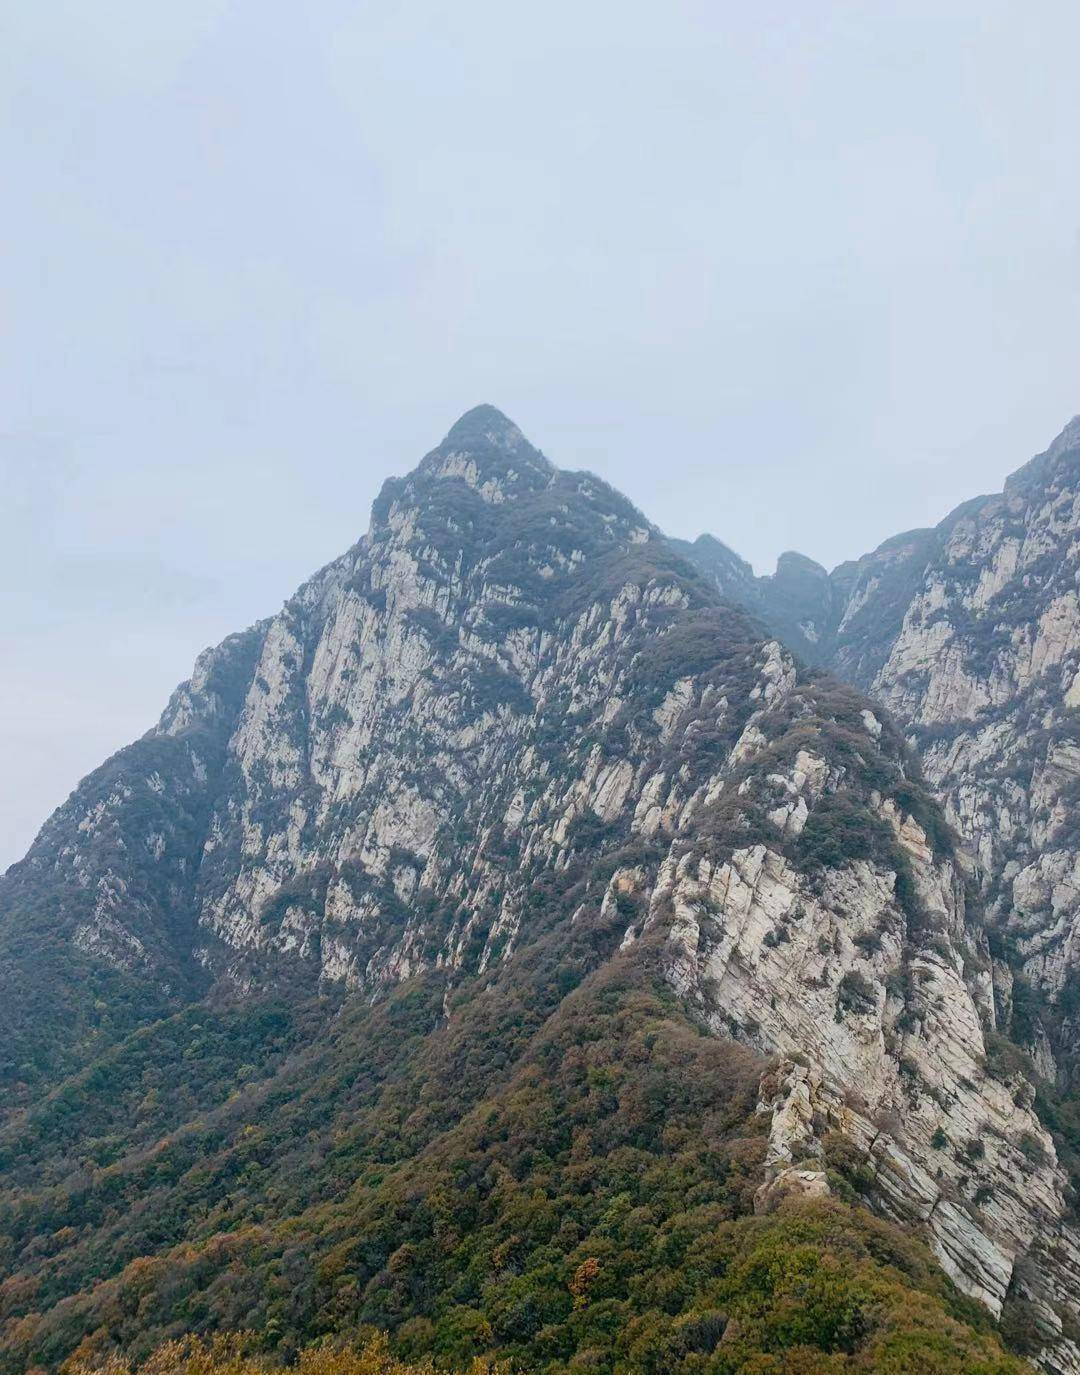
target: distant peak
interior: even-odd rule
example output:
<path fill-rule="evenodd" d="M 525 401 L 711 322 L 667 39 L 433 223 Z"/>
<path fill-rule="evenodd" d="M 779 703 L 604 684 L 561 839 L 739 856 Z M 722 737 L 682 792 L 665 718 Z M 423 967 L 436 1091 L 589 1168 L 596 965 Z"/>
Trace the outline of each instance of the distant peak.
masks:
<path fill-rule="evenodd" d="M 730 554 L 734 555 L 734 551 L 724 542 L 709 532 L 702 532 L 693 542 L 698 548 L 715 550 L 718 549 Z"/>
<path fill-rule="evenodd" d="M 676 542 L 692 551 L 694 560 L 701 568 L 720 582 L 733 577 L 743 581 L 752 581 L 754 576 L 752 566 L 724 542 L 710 533 L 704 532 L 692 542 Z"/>
<path fill-rule="evenodd" d="M 491 404 L 481 404 L 465 412 L 451 428 L 443 442 L 444 446 L 461 446 L 466 447 L 479 441 L 510 451 L 529 446 L 520 429 L 506 416 Z"/>
<path fill-rule="evenodd" d="M 510 497 L 547 486 L 554 480 L 556 470 L 546 457 L 533 447 L 514 423 L 494 406 L 483 404 L 468 410 L 451 428 L 441 443 L 424 457 L 416 471 L 419 476 L 463 481 L 481 494 L 486 501 L 497 504 Z"/>
<path fill-rule="evenodd" d="M 1075 415 L 1052 443 L 1048 452 L 1054 456 L 1080 447 L 1080 415 Z"/>
<path fill-rule="evenodd" d="M 788 550 L 779 555 L 775 577 L 808 576 L 827 580 L 828 575 L 826 569 L 816 561 L 797 551 Z"/>
<path fill-rule="evenodd" d="M 1004 489 L 1006 496 L 1018 496 L 1030 493 L 1048 480 L 1062 457 L 1080 450 L 1080 415 L 1073 418 L 1053 441 L 1047 450 L 1034 458 L 1007 478 Z"/>

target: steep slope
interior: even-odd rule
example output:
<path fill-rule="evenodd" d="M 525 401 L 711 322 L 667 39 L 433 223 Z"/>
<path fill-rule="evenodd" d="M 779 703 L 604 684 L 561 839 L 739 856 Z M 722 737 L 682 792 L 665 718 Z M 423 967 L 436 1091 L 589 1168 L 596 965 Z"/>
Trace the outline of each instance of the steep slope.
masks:
<path fill-rule="evenodd" d="M 754 1111 L 760 1065 L 731 1042 L 700 1035 L 681 1014 L 670 988 L 644 977 L 637 952 L 565 996 L 508 1071 L 495 1071 L 491 1062 L 515 1042 L 506 1029 L 544 1013 L 528 992 L 538 986 L 531 962 L 514 992 L 504 981 L 425 1035 L 425 1019 L 439 1006 L 435 982 L 423 979 L 393 991 L 372 1009 L 353 1002 L 332 1037 L 312 1044 L 295 1065 L 101 1182 L 96 1197 L 67 1202 L 68 1226 L 79 1226 L 78 1201 L 110 1230 L 119 1200 L 130 1212 L 123 1217 L 123 1238 L 140 1231 L 147 1247 L 187 1204 L 184 1242 L 141 1257 L 72 1299 L 6 1326 L 4 1352 L 13 1371 L 25 1368 L 28 1347 L 38 1359 L 53 1360 L 77 1342 L 91 1360 L 114 1342 L 136 1355 L 178 1329 L 253 1329 L 261 1346 L 287 1357 L 295 1344 L 377 1321 L 404 1353 L 464 1364 L 477 1351 L 511 1356 L 520 1370 L 731 1374 L 784 1370 L 1020 1373 L 1020 1364 L 1005 1357 L 970 1302 L 965 1303 L 932 1264 L 925 1249 L 895 1227 L 830 1199 L 752 1214 L 766 1115 Z M 64 1250 L 50 1246 L 35 1298 L 46 1300 L 68 1274 Z M 469 1084 L 480 1072 L 491 1083 L 488 1094 L 470 1110 Z M 6 1307 L 28 1303 L 23 1286 L 3 1294 Z"/>
<path fill-rule="evenodd" d="M 1080 777 L 1080 605 L 1077 592 L 1080 550 L 1080 421 L 1073 421 L 1049 449 L 1008 480 L 1003 494 L 961 507 L 940 530 L 938 547 L 927 561 L 903 619 L 869 685 L 910 728 L 929 778 L 954 823 L 978 853 L 988 905 L 1004 936 L 997 991 L 1003 1008 L 1014 1007 L 1009 968 L 1019 970 L 1040 996 L 1014 1008 L 1016 1031 L 1035 1053 L 1045 1075 L 1071 1085 L 1075 1074 L 1080 848 L 1072 814 Z"/>
<path fill-rule="evenodd" d="M 1080 417 L 1041 454 L 1009 479 L 1002 494 L 967 501 L 935 528 L 896 536 L 870 555 L 835 570 L 821 599 L 823 633 L 808 652 L 884 704 L 903 725 L 950 820 L 978 857 L 982 889 L 996 933 L 996 981 L 1000 1015 L 1033 1054 L 1046 1078 L 1071 1087 L 1076 1071 L 1078 920 L 1080 913 L 1080 850 L 1071 812 L 1080 787 L 1079 718 L 1080 674 Z M 802 628 L 791 624 L 789 602 L 775 592 L 776 579 L 748 579 L 701 555 L 701 541 L 686 550 L 728 595 L 750 606 L 799 652 L 808 653 Z"/>
<path fill-rule="evenodd" d="M 1080 1259 L 1060 1169 L 1021 1063 L 999 1042 L 986 936 L 965 861 L 909 766 L 901 734 L 853 690 L 803 666 L 710 585 L 624 498 L 590 475 L 559 472 L 499 412 L 484 406 L 464 416 L 414 473 L 383 488 L 367 536 L 303 587 L 275 618 L 206 656 L 153 732 L 80 787 L 0 890 L 0 931 L 12 950 L 32 931 L 22 973 L 2 965 L 4 1013 L 26 1046 L 45 1022 L 35 990 L 60 977 L 78 1038 L 54 1037 L 1 1136 L 6 1322 L 0 1340 L 11 1370 L 116 1343 L 133 1348 L 184 1328 L 256 1324 L 285 1343 L 374 1321 L 394 1329 L 409 1351 L 499 1350 L 553 1371 L 579 1356 L 591 1368 L 678 1369 L 618 1345 L 655 1301 L 613 1260 L 610 1290 L 593 1282 L 616 1222 L 621 1252 L 639 1227 L 658 1251 L 756 1208 L 837 1221 L 823 1197 L 838 1190 L 923 1233 L 955 1286 L 1010 1323 L 1051 1370 L 1075 1371 Z M 737 1293 L 683 1353 L 763 1351 Z M 714 1255 L 661 1305 L 664 1333 L 719 1281 L 731 1259 Z M 809 1345 L 875 1369 L 872 1284 L 855 1330 Z M 139 990 L 125 1018 L 94 1024 L 99 978 Z M 970 1320 L 954 1291 L 908 1257 L 907 1278 Z M 793 563 L 783 597 L 807 632 L 807 569 Z M 705 1210 L 687 1234 L 676 1218 L 686 1196 Z M 478 1226 L 491 1249 L 472 1252 L 464 1239 Z M 933 1337 L 962 1352 L 964 1327 Z"/>
<path fill-rule="evenodd" d="M 60 1073 L 79 1067 L 131 1028 L 170 1011 L 204 988 L 207 980 L 192 958 L 195 900 L 207 825 L 233 731 L 259 648 L 260 629 L 234 636 L 200 658 L 190 682 L 174 696 L 159 728 L 112 758 L 87 778 L 44 827 L 25 859 L 0 876 L 0 968 L 3 972 L 3 995 L 0 999 L 0 1118 L 49 1088 Z"/>

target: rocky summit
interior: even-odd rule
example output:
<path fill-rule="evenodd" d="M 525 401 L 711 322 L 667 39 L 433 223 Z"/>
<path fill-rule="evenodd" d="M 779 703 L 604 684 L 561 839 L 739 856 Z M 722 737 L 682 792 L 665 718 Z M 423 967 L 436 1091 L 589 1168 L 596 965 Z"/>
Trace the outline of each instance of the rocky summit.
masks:
<path fill-rule="evenodd" d="M 674 542 L 596 476 L 557 469 L 495 408 L 469 411 L 409 476 L 386 482 L 359 543 L 308 581 L 277 615 L 203 653 L 154 729 L 85 779 L 0 883 L 0 1370 L 88 1369 L 118 1351 L 135 1362 L 178 1335 L 245 1331 L 267 1363 L 380 1327 L 404 1360 L 510 1360 L 521 1372 L 984 1371 L 1080 1372 L 1080 1233 L 1073 1180 L 1080 1155 L 1075 1048 L 1079 842 L 1070 814 L 1080 767 L 1080 421 L 1005 487 L 832 573 L 793 553 L 764 579 L 714 536 Z"/>

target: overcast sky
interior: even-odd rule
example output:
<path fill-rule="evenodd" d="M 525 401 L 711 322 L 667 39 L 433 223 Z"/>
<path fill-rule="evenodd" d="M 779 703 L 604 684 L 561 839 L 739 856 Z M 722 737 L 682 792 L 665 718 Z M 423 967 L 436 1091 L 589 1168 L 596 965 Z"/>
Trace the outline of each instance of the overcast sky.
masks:
<path fill-rule="evenodd" d="M 4 656 L 0 685 L 0 867 L 20 855 L 48 811 L 103 757 L 149 726 L 201 647 L 275 609 L 304 576 L 357 538 L 383 477 L 408 470 L 464 409 L 484 400 L 503 408 L 556 463 L 599 471 L 673 534 L 712 530 L 766 571 L 788 546 L 832 565 L 1000 483 L 1080 409 L 1080 8 L 1073 1 L 876 0 L 497 2 L 209 0 L 0 0 L 0 146 L 3 155 L 0 560 Z"/>

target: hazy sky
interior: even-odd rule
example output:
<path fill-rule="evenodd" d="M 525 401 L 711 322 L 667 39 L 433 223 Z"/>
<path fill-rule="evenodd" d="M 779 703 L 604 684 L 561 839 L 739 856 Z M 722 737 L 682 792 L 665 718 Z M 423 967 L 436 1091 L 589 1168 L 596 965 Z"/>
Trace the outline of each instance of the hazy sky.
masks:
<path fill-rule="evenodd" d="M 792 545 L 830 565 L 996 486 L 1080 409 L 1080 9 L 1073 0 L 762 3 L 599 0 L 537 4 L 242 0 L 0 0 L 2 410 L 0 543 L 4 660 L 0 683 L 0 866 L 21 854 L 47 812 L 103 757 L 149 726 L 201 647 L 275 609 L 305 575 L 355 540 L 383 477 L 409 469 L 464 409 L 484 400 L 500 406 L 561 466 L 589 466 L 625 490 L 657 523 L 682 536 L 708 527 L 766 570 Z"/>

